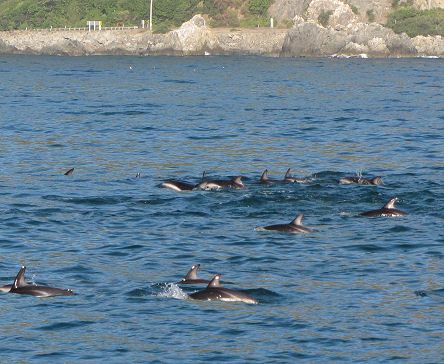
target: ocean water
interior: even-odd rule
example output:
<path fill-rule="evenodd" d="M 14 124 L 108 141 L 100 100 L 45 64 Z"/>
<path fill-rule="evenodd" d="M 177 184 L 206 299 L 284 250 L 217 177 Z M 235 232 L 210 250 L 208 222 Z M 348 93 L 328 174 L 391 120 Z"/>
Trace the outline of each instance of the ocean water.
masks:
<path fill-rule="evenodd" d="M 58 57 L 0 56 L 0 257 L 0 284 L 12 283 L 22 264 L 27 265 L 27 279 L 61 288 L 71 288 L 77 296 L 45 298 L 1 293 L 0 328 L 1 362 L 156 362 L 160 363 L 195 362 L 381 362 L 438 363 L 444 361 L 444 210 L 444 61 L 440 59 L 288 59 L 249 57 Z M 175 283 L 196 263 L 202 264 L 198 276 L 208 279 L 219 272 L 226 287 L 241 290 L 259 300 L 258 304 L 192 301 L 187 295 L 204 287 L 181 287 Z M 228 178 L 242 174 L 247 190 L 195 191 L 178 192 L 158 187 L 167 178 L 198 183 L 203 170 L 209 178 Z M 302 212 L 305 225 L 318 231 L 309 235 L 255 231 L 255 227 L 289 222 Z M 399 218 L 363 218 L 359 213 L 379 208 L 394 196 L 400 198 L 396 206 L 409 214 Z M 258 185 L 263 170 L 268 169 L 271 178 L 281 179 L 287 169 L 308 183 Z M 338 185 L 339 178 L 358 175 L 366 177 L 383 176 L 381 186 Z M 63 174 L 74 166 L 71 177 Z"/>

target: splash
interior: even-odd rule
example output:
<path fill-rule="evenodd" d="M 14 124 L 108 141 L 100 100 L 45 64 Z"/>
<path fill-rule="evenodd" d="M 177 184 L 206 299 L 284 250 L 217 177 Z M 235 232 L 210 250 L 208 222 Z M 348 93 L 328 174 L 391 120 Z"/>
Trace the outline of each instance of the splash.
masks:
<path fill-rule="evenodd" d="M 173 283 L 167 283 L 162 287 L 160 292 L 156 295 L 159 297 L 166 297 L 178 299 L 188 299 L 189 297 L 177 284 Z"/>

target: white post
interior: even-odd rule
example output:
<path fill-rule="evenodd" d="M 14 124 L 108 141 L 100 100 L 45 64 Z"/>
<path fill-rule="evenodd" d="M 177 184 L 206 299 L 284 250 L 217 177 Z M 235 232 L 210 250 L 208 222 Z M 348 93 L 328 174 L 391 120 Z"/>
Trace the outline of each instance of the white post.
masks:
<path fill-rule="evenodd" d="M 153 4 L 153 0 L 150 0 L 150 22 L 149 27 L 151 32 L 152 30 L 152 12 Z"/>
<path fill-rule="evenodd" d="M 274 19 L 272 18 L 270 18 L 270 28 L 274 28 Z"/>
<path fill-rule="evenodd" d="M 431 8 L 431 0 L 428 0 L 428 10 L 432 9 Z"/>

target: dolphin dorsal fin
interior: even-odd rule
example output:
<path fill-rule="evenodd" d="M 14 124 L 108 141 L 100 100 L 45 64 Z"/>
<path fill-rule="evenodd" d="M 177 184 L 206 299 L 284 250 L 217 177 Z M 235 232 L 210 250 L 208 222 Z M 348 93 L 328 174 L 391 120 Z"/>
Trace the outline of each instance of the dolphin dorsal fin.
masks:
<path fill-rule="evenodd" d="M 268 171 L 267 169 L 265 170 L 264 171 L 261 177 L 261 181 L 265 181 L 268 180 Z"/>
<path fill-rule="evenodd" d="M 286 173 L 285 176 L 285 178 L 291 178 L 292 177 L 290 173 L 290 168 L 289 168 Z"/>
<path fill-rule="evenodd" d="M 206 171 L 204 170 L 202 174 L 201 180 L 204 181 L 204 180 L 206 176 Z"/>
<path fill-rule="evenodd" d="M 394 209 L 395 207 L 395 202 L 399 199 L 396 197 L 394 198 L 393 198 L 385 204 L 383 208 L 390 209 Z"/>
<path fill-rule="evenodd" d="M 233 181 L 234 183 L 238 184 L 243 185 L 242 180 L 242 176 L 238 176 L 234 178 Z"/>
<path fill-rule="evenodd" d="M 25 279 L 25 273 L 26 267 L 23 265 L 17 275 L 14 281 L 13 287 L 12 288 L 16 289 L 27 285 Z"/>
<path fill-rule="evenodd" d="M 196 279 L 197 279 L 197 272 L 200 266 L 200 264 L 195 264 L 197 265 L 193 265 L 191 269 L 190 269 L 185 277 L 185 280 Z"/>
<path fill-rule="evenodd" d="M 291 225 L 298 225 L 302 226 L 302 219 L 304 215 L 303 214 L 299 214 L 290 224 Z"/>
<path fill-rule="evenodd" d="M 221 274 L 218 274 L 213 277 L 213 278 L 209 283 L 207 287 L 207 288 L 216 287 L 220 287 L 220 280 Z"/>
<path fill-rule="evenodd" d="M 376 176 L 378 177 L 373 177 L 375 178 L 371 179 L 371 183 L 375 185 L 378 185 L 380 182 L 381 178 L 380 176 Z"/>

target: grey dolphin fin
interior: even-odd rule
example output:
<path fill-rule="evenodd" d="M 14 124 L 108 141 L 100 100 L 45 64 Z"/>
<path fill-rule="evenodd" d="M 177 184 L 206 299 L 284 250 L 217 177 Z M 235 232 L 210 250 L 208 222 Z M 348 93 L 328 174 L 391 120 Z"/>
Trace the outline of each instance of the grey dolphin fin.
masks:
<path fill-rule="evenodd" d="M 193 280 L 197 279 L 197 272 L 200 266 L 200 264 L 195 264 L 197 265 L 193 265 L 191 269 L 190 269 L 185 277 L 185 280 Z"/>
<path fill-rule="evenodd" d="M 218 274 L 213 277 L 213 278 L 209 283 L 207 287 L 208 288 L 216 287 L 220 287 L 220 280 L 221 274 Z"/>
<path fill-rule="evenodd" d="M 265 170 L 264 171 L 261 177 L 261 181 L 265 181 L 268 180 L 268 171 L 267 169 Z"/>
<path fill-rule="evenodd" d="M 289 168 L 286 173 L 285 176 L 285 178 L 291 178 L 292 177 L 290 173 L 290 168 Z"/>
<path fill-rule="evenodd" d="M 303 225 L 302 223 L 302 219 L 304 215 L 303 214 L 299 214 L 290 224 L 291 225 L 298 225 L 302 226 Z"/>
<path fill-rule="evenodd" d="M 12 288 L 15 289 L 25 286 L 27 286 L 27 284 L 25 280 L 25 272 L 26 268 L 27 267 L 23 266 L 22 267 L 18 273 L 14 281 Z"/>
<path fill-rule="evenodd" d="M 238 176 L 234 178 L 233 181 L 234 183 L 238 184 L 243 185 L 242 180 L 242 176 Z"/>
<path fill-rule="evenodd" d="M 205 181 L 204 180 L 206 176 L 206 171 L 204 170 L 202 174 L 201 181 Z"/>
<path fill-rule="evenodd" d="M 63 174 L 69 176 L 73 174 L 74 170 L 74 168 L 69 169 L 67 172 L 66 172 Z"/>
<path fill-rule="evenodd" d="M 390 209 L 394 209 L 395 207 L 395 203 L 398 199 L 399 198 L 395 197 L 393 198 L 385 204 L 383 208 Z"/>

